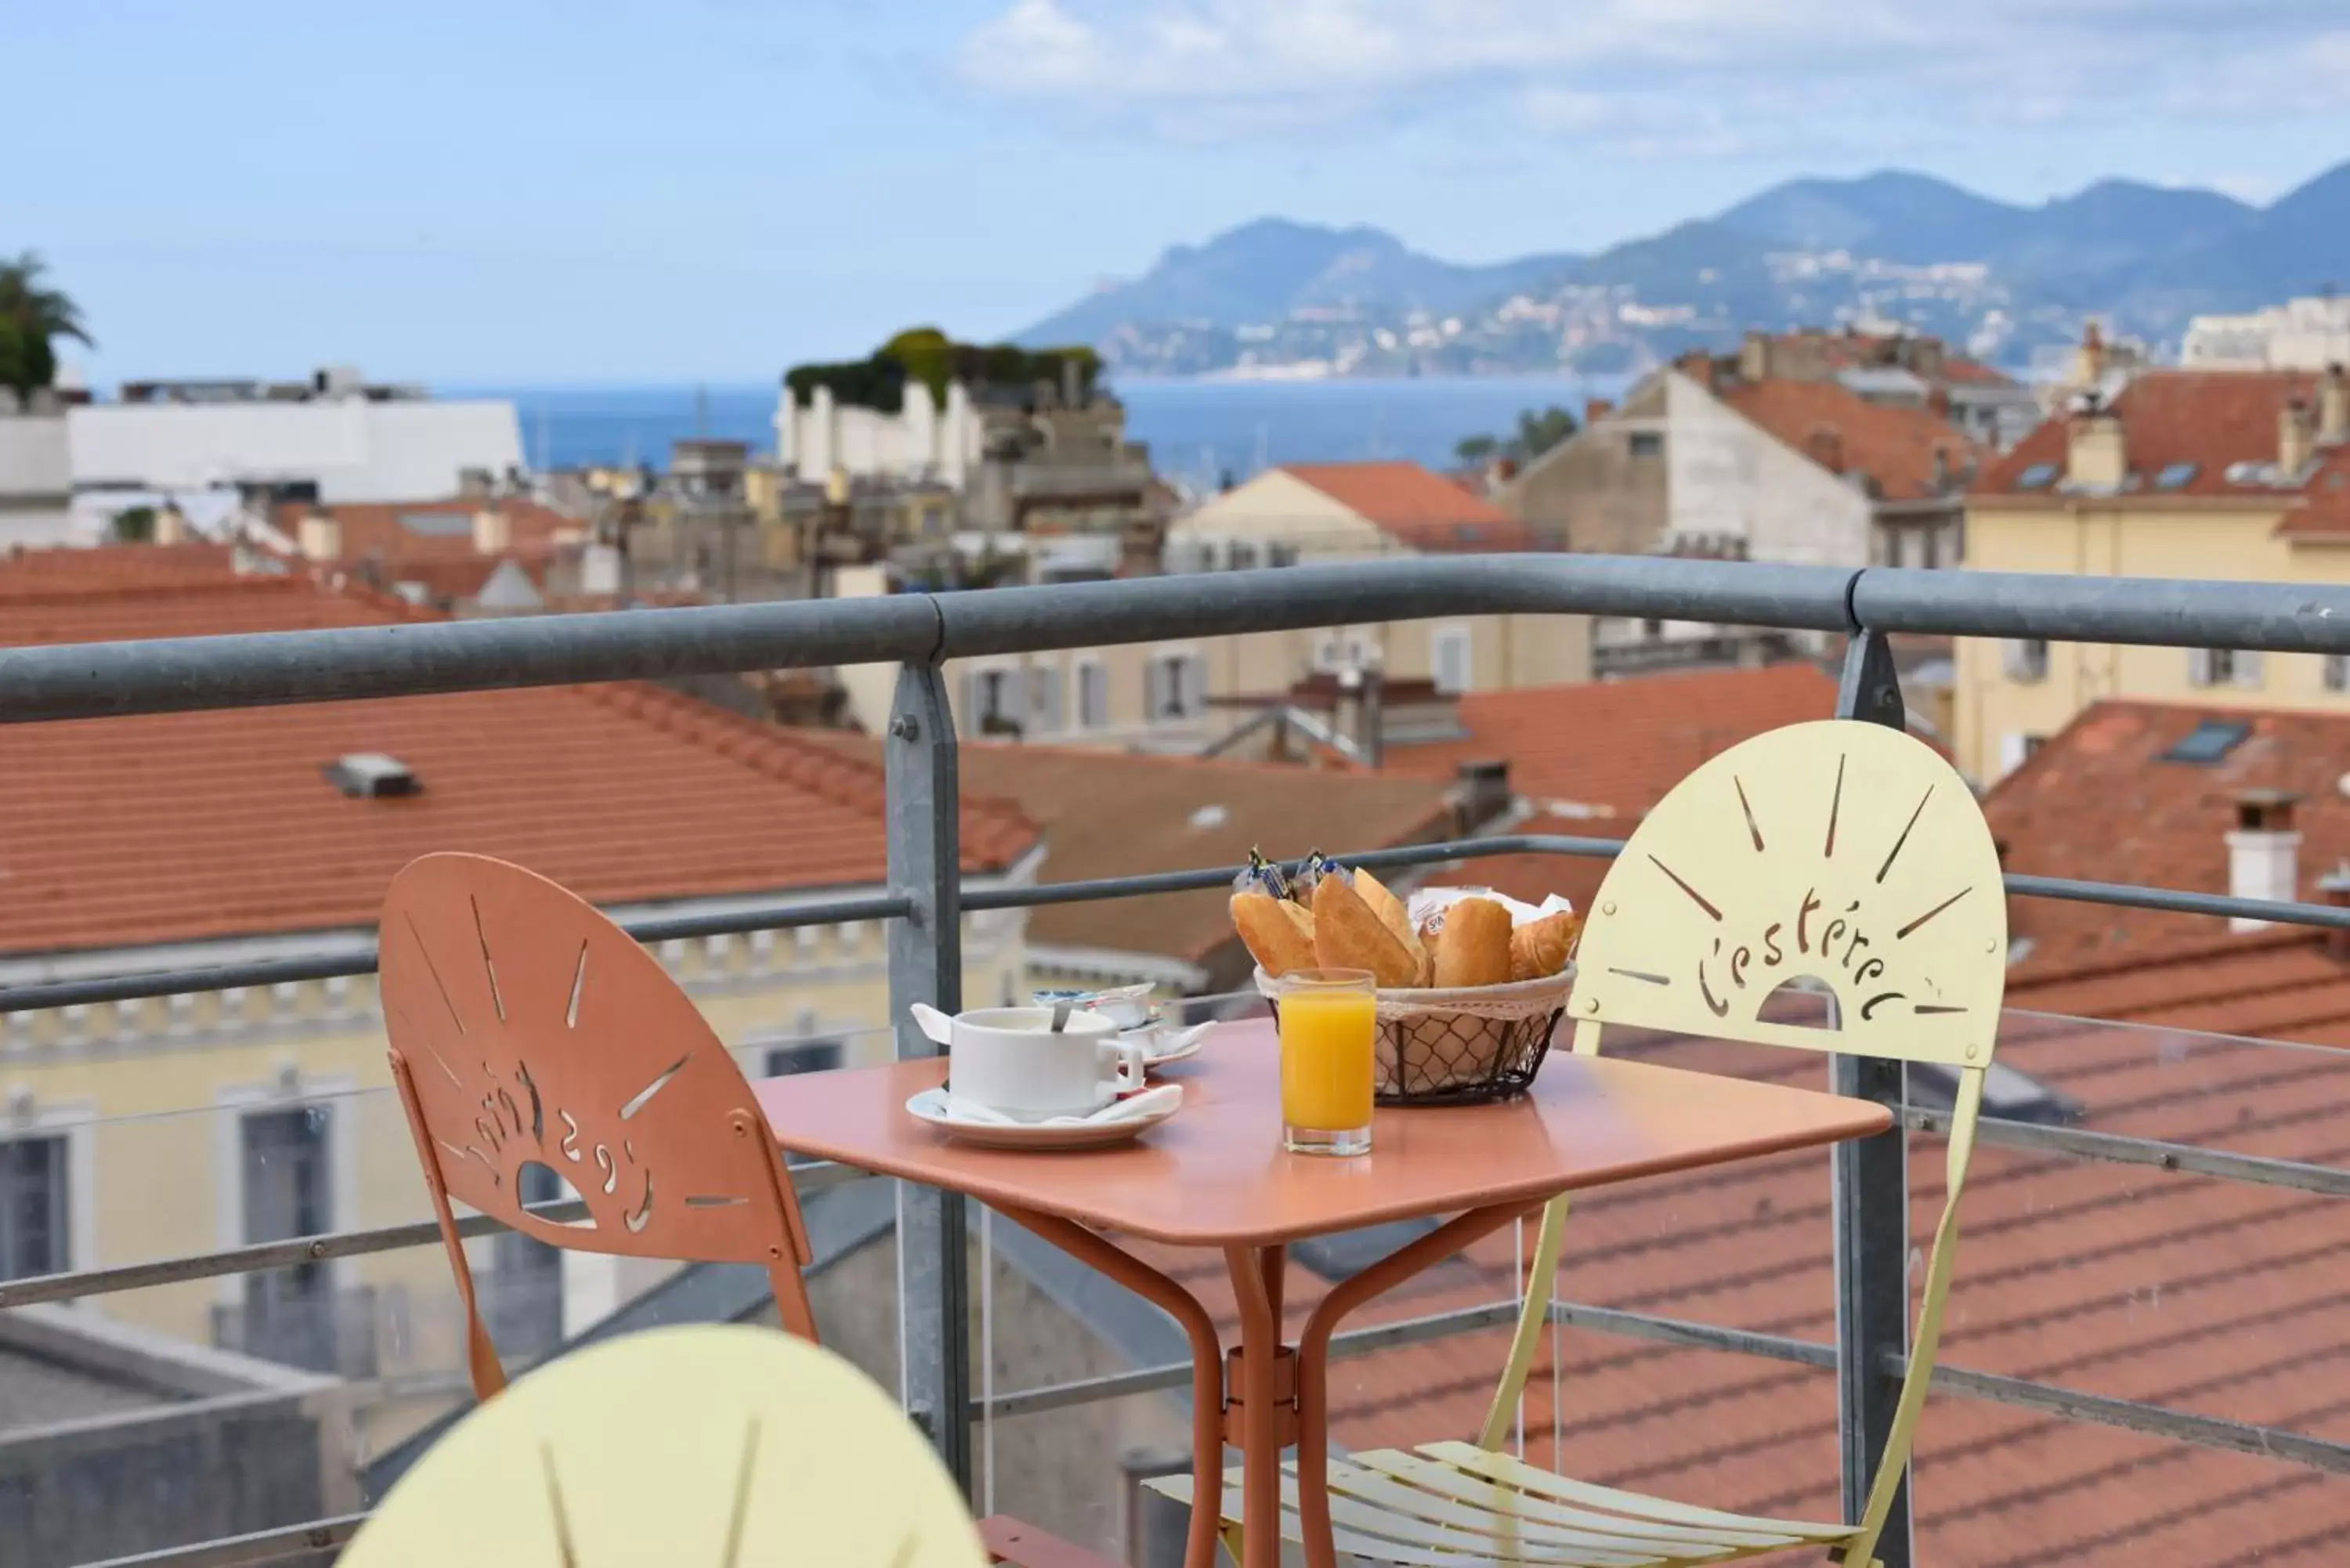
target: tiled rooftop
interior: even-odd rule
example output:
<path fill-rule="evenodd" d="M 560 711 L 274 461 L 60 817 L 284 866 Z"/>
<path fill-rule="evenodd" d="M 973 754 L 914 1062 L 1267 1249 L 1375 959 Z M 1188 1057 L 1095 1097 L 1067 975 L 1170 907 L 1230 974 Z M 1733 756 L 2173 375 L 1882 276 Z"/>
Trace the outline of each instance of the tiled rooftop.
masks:
<path fill-rule="evenodd" d="M 1825 432 L 1832 434 L 1841 452 L 1841 472 L 1868 476 L 1886 500 L 1924 499 L 1948 493 L 1984 454 L 1960 430 L 1929 410 L 1873 403 L 1835 382 L 1773 378 L 1727 388 L 1721 397 L 1733 410 L 1794 451 L 1817 462 L 1814 443 Z M 1944 465 L 1938 475 L 1936 452 L 1941 452 Z"/>
<path fill-rule="evenodd" d="M 1404 544 L 1431 553 L 1453 551 L 1505 552 L 1533 549 L 1533 535 L 1525 525 L 1488 502 L 1417 463 L 1400 461 L 1284 465 L 1283 472 L 1324 493 Z"/>
<path fill-rule="evenodd" d="M 1222 760 L 1139 755 L 1092 749 L 969 741 L 959 751 L 959 767 L 965 797 L 1003 800 L 1017 807 L 1046 834 L 1048 879 L 1068 881 L 1241 864 L 1253 846 L 1282 858 L 1315 848 L 1361 849 L 1442 839 L 1452 832 L 1448 780 Z M 1196 962 L 1233 940 L 1226 889 L 1211 889 L 1083 904 L 1045 905 L 1031 911 L 1027 933 L 1032 943 L 1154 954 Z M 858 757 L 879 758 L 879 743 L 862 735 L 810 731 L 807 739 Z"/>
<path fill-rule="evenodd" d="M 2254 483 L 2230 480 L 2228 471 L 2236 463 L 2273 464 L 2279 456 L 2280 417 L 2293 400 L 2314 403 L 2318 378 L 2307 372 L 2157 370 L 2133 378 L 2114 400 L 2109 411 L 2121 421 L 2133 493 L 2143 497 L 2233 498 L 2277 504 L 2282 497 L 2303 494 L 2320 505 L 2306 522 L 2287 521 L 2288 531 L 2325 527 L 2338 511 L 2342 527 L 2350 528 L 2350 478 L 2334 484 L 2334 476 L 2350 473 L 2350 448 L 2319 449 L 2320 462 L 2306 478 L 2297 476 L 2282 488 L 2263 477 Z M 1978 495 L 2048 499 L 2049 483 L 2022 484 L 2025 473 L 2050 468 L 2061 480 L 2068 452 L 2069 420 L 2062 416 L 2046 421 L 1983 472 L 1974 489 Z M 2157 488 L 2154 482 L 2168 469 L 2178 482 Z"/>
<path fill-rule="evenodd" d="M 0 951 L 27 953 L 369 925 L 391 875 L 411 857 L 434 850 L 472 850 L 517 860 L 600 902 L 634 902 L 880 883 L 885 875 L 883 779 L 879 768 L 650 686 L 620 683 L 30 725 L 10 729 L 0 798 Z M 75 594 L 0 595 L 0 645 L 390 624 L 425 618 L 381 597 L 330 591 L 299 576 Z M 965 870 L 1003 870 L 1037 842 L 1036 828 L 1011 806 L 975 801 L 964 807 Z M 348 798 L 321 774 L 339 755 L 389 753 L 416 772 L 422 792 L 406 798 Z"/>

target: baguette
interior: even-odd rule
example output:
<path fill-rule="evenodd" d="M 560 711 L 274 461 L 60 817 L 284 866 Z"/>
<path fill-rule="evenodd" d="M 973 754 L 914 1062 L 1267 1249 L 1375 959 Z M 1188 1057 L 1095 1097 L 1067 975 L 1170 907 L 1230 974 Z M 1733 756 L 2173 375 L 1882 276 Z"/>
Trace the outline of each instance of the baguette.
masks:
<path fill-rule="evenodd" d="M 1268 976 L 1276 978 L 1297 970 L 1315 967 L 1316 961 L 1313 916 L 1301 906 L 1261 892 L 1245 892 L 1232 895 L 1230 907 L 1234 925 L 1245 946 Z"/>
<path fill-rule="evenodd" d="M 1558 974 L 1566 964 L 1582 925 L 1582 916 L 1564 910 L 1516 928 L 1510 936 L 1511 979 L 1517 981 L 1542 979 Z"/>
<path fill-rule="evenodd" d="M 1353 873 L 1355 888 L 1379 920 L 1395 936 L 1413 960 L 1417 972 L 1411 985 L 1425 986 L 1432 971 L 1432 959 L 1413 927 L 1404 904 L 1369 872 L 1358 869 Z"/>
<path fill-rule="evenodd" d="M 1512 921 L 1508 909 L 1493 900 L 1469 897 L 1449 907 L 1435 944 L 1432 981 L 1437 989 L 1473 988 L 1503 983 L 1512 978 Z"/>
<path fill-rule="evenodd" d="M 1411 988 L 1419 980 L 1420 962 L 1378 915 L 1346 877 L 1326 875 L 1314 888 L 1314 948 L 1321 968 L 1368 971 L 1380 989 Z"/>

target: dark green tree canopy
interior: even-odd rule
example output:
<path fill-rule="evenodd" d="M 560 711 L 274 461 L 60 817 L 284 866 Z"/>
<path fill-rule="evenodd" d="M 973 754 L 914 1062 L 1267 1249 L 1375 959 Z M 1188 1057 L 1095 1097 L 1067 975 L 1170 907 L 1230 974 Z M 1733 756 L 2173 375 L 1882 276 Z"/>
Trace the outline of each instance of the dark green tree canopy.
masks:
<path fill-rule="evenodd" d="M 1065 363 L 1077 365 L 1080 389 L 1089 393 L 1100 373 L 1100 358 L 1091 348 L 1078 347 L 1030 350 L 1009 344 L 983 345 L 957 343 L 935 327 L 920 327 L 898 333 L 866 360 L 799 365 L 787 371 L 784 381 L 795 399 L 806 400 L 819 385 L 829 389 L 837 403 L 899 412 L 909 383 L 927 387 L 935 407 L 943 408 L 949 384 L 958 379 L 970 386 L 1026 389 L 1042 380 L 1059 387 Z"/>

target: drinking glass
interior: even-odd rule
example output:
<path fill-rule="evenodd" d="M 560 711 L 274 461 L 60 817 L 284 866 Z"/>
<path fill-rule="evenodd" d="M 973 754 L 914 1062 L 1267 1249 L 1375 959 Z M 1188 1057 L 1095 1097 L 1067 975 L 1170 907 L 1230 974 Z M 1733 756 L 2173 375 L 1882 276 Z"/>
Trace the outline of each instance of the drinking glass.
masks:
<path fill-rule="evenodd" d="M 1291 1151 L 1324 1155 L 1360 1155 L 1371 1149 L 1376 1023 L 1374 977 L 1367 971 L 1338 970 L 1296 971 L 1275 981 L 1284 1146 Z"/>

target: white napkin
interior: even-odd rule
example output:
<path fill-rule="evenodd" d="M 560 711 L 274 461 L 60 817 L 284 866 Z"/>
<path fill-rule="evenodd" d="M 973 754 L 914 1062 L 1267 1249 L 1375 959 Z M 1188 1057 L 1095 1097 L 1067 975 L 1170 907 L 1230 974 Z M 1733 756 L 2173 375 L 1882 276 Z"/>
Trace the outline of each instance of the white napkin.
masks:
<path fill-rule="evenodd" d="M 1407 905 L 1407 917 L 1417 929 L 1431 916 L 1467 898 L 1482 898 L 1502 905 L 1511 915 L 1513 929 L 1556 913 L 1573 911 L 1572 902 L 1559 894 L 1548 895 L 1540 906 L 1531 906 L 1486 888 L 1449 887 L 1424 888 L 1412 893 Z"/>
<path fill-rule="evenodd" d="M 1034 1120 L 1014 1117 L 969 1099 L 947 1095 L 947 1110 L 951 1119 L 989 1126 L 1040 1127 L 1063 1127 L 1099 1125 L 1152 1115 L 1180 1103 L 1181 1085 L 1167 1083 L 1119 1100 L 1085 1115 L 1070 1115 Z"/>

